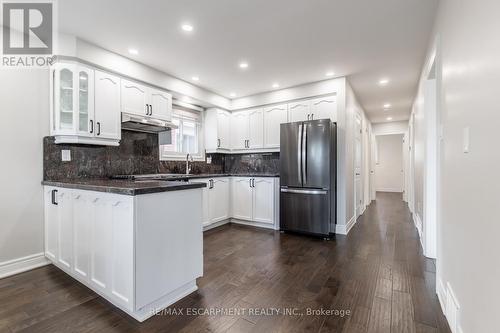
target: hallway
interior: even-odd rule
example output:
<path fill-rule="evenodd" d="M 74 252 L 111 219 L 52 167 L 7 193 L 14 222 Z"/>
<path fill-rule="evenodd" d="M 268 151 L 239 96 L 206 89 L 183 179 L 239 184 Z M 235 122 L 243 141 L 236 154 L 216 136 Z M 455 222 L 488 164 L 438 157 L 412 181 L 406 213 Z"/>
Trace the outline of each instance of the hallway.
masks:
<path fill-rule="evenodd" d="M 305 332 L 450 332 L 440 309 L 435 291 L 435 266 L 433 261 L 423 257 L 417 234 L 400 194 L 380 192 L 347 237 L 339 236 L 330 242 L 299 236 L 234 225 L 227 225 L 205 233 L 205 275 L 199 281 L 199 290 L 170 308 L 183 313 L 178 315 L 162 313 L 141 324 L 136 322 L 53 266 L 48 266 L 0 280 L 0 332 L 64 332 L 70 325 L 72 332 L 179 332 L 213 331 L 218 332 Z M 306 308 L 350 311 L 350 315 L 315 316 L 311 315 L 211 315 L 187 315 L 188 308 L 236 309 L 293 308 L 305 314 Z"/>

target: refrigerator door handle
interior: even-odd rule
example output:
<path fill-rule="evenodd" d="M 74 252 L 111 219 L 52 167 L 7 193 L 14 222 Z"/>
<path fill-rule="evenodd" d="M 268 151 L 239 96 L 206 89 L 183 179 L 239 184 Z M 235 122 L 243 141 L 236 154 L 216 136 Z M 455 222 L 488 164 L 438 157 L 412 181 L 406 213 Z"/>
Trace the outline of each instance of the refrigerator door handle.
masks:
<path fill-rule="evenodd" d="M 328 193 L 328 191 L 327 190 L 311 189 L 295 189 L 285 188 L 281 188 L 280 192 L 287 193 L 306 194 L 320 195 L 324 195 Z"/>
<path fill-rule="evenodd" d="M 303 129 L 303 137 L 302 150 L 302 154 L 301 158 L 302 164 L 301 169 L 303 184 L 307 184 L 307 124 Z"/>
<path fill-rule="evenodd" d="M 297 152 L 298 172 L 298 181 L 301 185 L 302 183 L 302 142 L 303 136 L 302 138 L 303 130 L 303 124 L 300 124 L 299 127 L 298 141 L 297 148 Z"/>

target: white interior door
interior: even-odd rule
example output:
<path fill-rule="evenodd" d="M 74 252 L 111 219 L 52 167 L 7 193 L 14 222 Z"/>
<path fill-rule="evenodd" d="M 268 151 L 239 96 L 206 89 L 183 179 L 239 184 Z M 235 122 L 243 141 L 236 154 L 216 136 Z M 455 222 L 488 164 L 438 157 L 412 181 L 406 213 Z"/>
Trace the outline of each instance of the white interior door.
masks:
<path fill-rule="evenodd" d="M 356 114 L 355 121 L 355 152 L 354 165 L 355 171 L 354 175 L 355 191 L 355 202 L 356 218 L 361 214 L 363 210 L 362 171 L 362 121 L 360 116 Z"/>

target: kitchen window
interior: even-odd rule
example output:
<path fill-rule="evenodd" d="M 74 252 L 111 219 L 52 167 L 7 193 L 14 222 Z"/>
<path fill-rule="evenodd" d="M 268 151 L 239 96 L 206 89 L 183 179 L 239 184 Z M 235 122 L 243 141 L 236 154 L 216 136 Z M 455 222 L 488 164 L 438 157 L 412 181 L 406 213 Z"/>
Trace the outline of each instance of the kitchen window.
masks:
<path fill-rule="evenodd" d="M 171 139 L 169 140 L 170 144 L 162 144 L 163 139 L 160 136 L 160 160 L 184 160 L 189 153 L 195 160 L 204 160 L 204 153 L 202 137 L 202 112 L 192 111 L 188 109 L 174 108 L 172 115 L 172 122 L 179 127 L 171 130 Z M 159 135 L 165 137 L 166 134 L 161 134 Z"/>

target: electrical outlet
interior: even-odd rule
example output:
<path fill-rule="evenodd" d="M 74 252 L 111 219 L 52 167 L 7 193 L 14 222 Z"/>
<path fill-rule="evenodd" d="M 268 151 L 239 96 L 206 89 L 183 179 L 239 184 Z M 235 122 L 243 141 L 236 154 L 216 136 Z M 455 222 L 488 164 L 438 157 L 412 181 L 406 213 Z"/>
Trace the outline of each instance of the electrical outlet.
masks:
<path fill-rule="evenodd" d="M 211 164 L 212 160 L 212 157 L 211 156 L 207 156 L 206 158 L 206 162 L 207 164 Z"/>
<path fill-rule="evenodd" d="M 62 150 L 61 153 L 61 158 L 63 162 L 67 162 L 71 161 L 71 151 L 69 150 Z"/>

